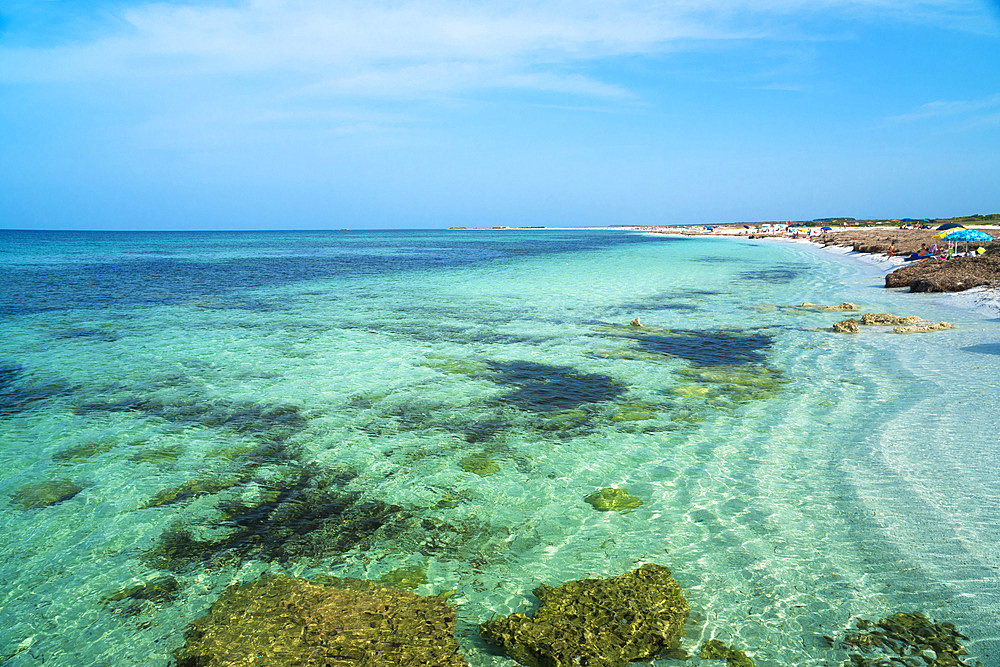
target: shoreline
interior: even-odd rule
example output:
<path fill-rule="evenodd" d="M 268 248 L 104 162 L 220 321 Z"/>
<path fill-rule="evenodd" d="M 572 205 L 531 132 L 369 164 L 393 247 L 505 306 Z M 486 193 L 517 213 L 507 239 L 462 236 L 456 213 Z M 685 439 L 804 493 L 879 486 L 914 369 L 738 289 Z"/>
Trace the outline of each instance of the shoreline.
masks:
<path fill-rule="evenodd" d="M 851 246 L 830 243 L 820 238 L 794 238 L 775 236 L 754 239 L 757 240 L 795 243 L 809 245 L 826 254 L 853 261 L 860 262 L 880 268 L 883 278 L 897 269 L 908 264 L 902 256 L 856 250 Z M 1000 319 L 1000 287 L 978 286 L 966 290 L 951 292 L 924 292 L 935 297 L 935 301 L 945 306 Z M 905 287 L 882 287 L 885 289 L 899 292 L 914 293 Z"/>

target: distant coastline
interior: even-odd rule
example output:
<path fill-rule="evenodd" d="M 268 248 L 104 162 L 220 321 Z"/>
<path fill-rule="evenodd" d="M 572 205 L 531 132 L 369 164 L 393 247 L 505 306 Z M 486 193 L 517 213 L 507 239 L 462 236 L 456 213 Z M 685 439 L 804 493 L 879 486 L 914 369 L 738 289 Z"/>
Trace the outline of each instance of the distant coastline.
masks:
<path fill-rule="evenodd" d="M 535 226 L 525 227 L 451 227 L 452 231 L 621 231 L 668 235 L 724 238 L 741 237 L 750 240 L 783 240 L 814 243 L 844 255 L 853 254 L 869 258 L 884 268 L 887 288 L 909 288 L 910 292 L 947 293 L 951 305 L 1000 317 L 1000 214 L 977 215 L 935 219 L 859 220 L 851 218 L 826 218 L 806 222 L 728 223 L 713 225 L 637 225 L 546 227 Z M 949 223 L 985 232 L 998 240 L 972 243 L 973 249 L 983 248 L 983 254 L 974 256 L 958 256 L 944 260 L 907 261 L 906 258 L 923 253 L 929 248 L 947 249 L 948 244 L 940 236 L 939 226 Z M 966 245 L 955 249 L 961 255 L 970 248 Z"/>

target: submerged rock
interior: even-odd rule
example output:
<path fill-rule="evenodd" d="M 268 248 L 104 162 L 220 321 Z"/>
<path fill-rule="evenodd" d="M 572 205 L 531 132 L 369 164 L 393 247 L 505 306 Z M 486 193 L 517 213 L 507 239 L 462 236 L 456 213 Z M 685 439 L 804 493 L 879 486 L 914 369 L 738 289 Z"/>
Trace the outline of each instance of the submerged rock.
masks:
<path fill-rule="evenodd" d="M 860 324 L 867 326 L 886 326 L 909 325 L 927 321 L 917 316 L 898 316 L 887 313 L 864 313 L 861 317 Z"/>
<path fill-rule="evenodd" d="M 601 489 L 596 492 L 585 497 L 585 501 L 600 511 L 629 511 L 642 505 L 642 500 L 631 495 L 624 489 L 610 487 Z"/>
<path fill-rule="evenodd" d="M 691 389 L 675 389 L 675 393 L 692 397 L 706 397 L 721 398 L 740 403 L 748 401 L 771 398 L 777 395 L 788 381 L 779 370 L 764 366 L 742 365 L 735 366 L 697 367 L 677 370 L 678 377 Z"/>
<path fill-rule="evenodd" d="M 115 443 L 110 440 L 106 440 L 81 444 L 69 447 L 56 453 L 52 457 L 53 461 L 64 463 L 95 458 L 109 451 L 113 448 Z"/>
<path fill-rule="evenodd" d="M 935 323 L 930 323 L 923 325 L 897 326 L 892 329 L 892 333 L 899 334 L 903 334 L 943 330 L 956 328 L 953 325 L 947 322 L 942 321 Z"/>
<path fill-rule="evenodd" d="M 129 461 L 140 463 L 156 464 L 176 462 L 183 454 L 186 449 L 181 445 L 175 444 L 153 449 L 146 449 L 136 452 L 129 456 Z"/>
<path fill-rule="evenodd" d="M 833 332 L 844 333 L 860 333 L 860 325 L 858 320 L 853 318 L 849 318 L 842 321 L 834 323 L 832 326 Z"/>
<path fill-rule="evenodd" d="M 241 480 L 237 477 L 209 477 L 205 476 L 183 482 L 176 487 L 158 492 L 152 499 L 138 509 L 147 509 L 182 503 L 202 496 L 214 494 L 239 484 Z"/>
<path fill-rule="evenodd" d="M 753 660 L 747 656 L 745 652 L 725 645 L 722 641 L 716 639 L 712 639 L 705 642 L 699 650 L 698 657 L 709 660 L 726 660 L 728 667 L 755 667 Z"/>
<path fill-rule="evenodd" d="M 509 655 L 522 664 L 534 667 L 567 667 L 573 665 L 588 665 L 592 667 L 623 667 L 630 661 L 652 657 L 664 650 L 678 648 L 689 608 L 681 589 L 667 567 L 648 564 L 623 575 L 606 579 L 588 579 L 571 581 L 554 588 L 543 584 L 533 591 L 542 603 L 532 618 L 520 613 L 482 623 L 479 628 L 483 637 L 502 646 Z"/>
<path fill-rule="evenodd" d="M 498 472 L 502 469 L 495 464 L 490 454 L 485 451 L 480 453 L 470 454 L 459 461 L 459 467 L 464 471 L 481 476 L 487 476 Z"/>
<path fill-rule="evenodd" d="M 855 311 L 860 308 L 855 304 L 850 302 L 843 302 L 838 305 L 826 305 L 816 304 L 809 302 L 805 302 L 799 307 L 806 309 L 811 309 L 823 311 Z"/>
<path fill-rule="evenodd" d="M 626 392 L 626 387 L 615 381 L 612 377 L 596 373 L 584 373 L 572 367 L 550 365 L 518 360 L 503 362 L 493 362 L 489 364 L 491 371 L 490 378 L 498 385 L 512 387 L 512 391 L 503 395 L 502 403 L 537 413 L 551 413 L 582 408 L 594 404 L 616 400 Z"/>
<path fill-rule="evenodd" d="M 147 607 L 146 602 L 155 605 L 163 605 L 176 599 L 180 588 L 179 582 L 173 576 L 165 575 L 144 583 L 125 588 L 106 598 L 103 602 L 114 607 L 114 612 L 135 615 L 140 613 Z"/>
<path fill-rule="evenodd" d="M 329 579 L 321 584 L 281 575 L 246 584 L 230 586 L 210 608 L 208 615 L 194 621 L 186 632 L 187 644 L 176 653 L 178 667 L 330 665 L 336 667 L 355 665 L 430 665 L 444 667 L 468 666 L 455 639 L 455 610 L 439 597 L 422 597 L 410 592 L 356 579 Z"/>
<path fill-rule="evenodd" d="M 167 602 L 176 598 L 179 587 L 177 580 L 169 575 L 164 575 L 148 582 L 123 589 L 107 598 L 107 602 L 115 602 L 125 600 L 148 600 L 159 603 Z"/>
<path fill-rule="evenodd" d="M 964 661 L 960 658 L 969 654 L 958 640 L 969 640 L 951 623 L 935 623 L 922 614 L 900 612 L 874 623 L 865 619 L 857 619 L 857 629 L 847 631 L 839 643 L 851 650 L 862 651 L 850 655 L 851 664 L 857 667 L 878 667 L 891 664 L 903 667 L 981 667 L 983 663 Z"/>
<path fill-rule="evenodd" d="M 640 349 L 648 353 L 679 358 L 689 362 L 694 366 L 701 367 L 727 366 L 764 364 L 767 360 L 767 353 L 773 343 L 773 337 L 770 333 L 746 330 L 709 329 L 707 330 L 678 330 L 662 331 L 658 333 L 635 332 L 628 335 L 637 342 Z"/>
<path fill-rule="evenodd" d="M 11 504 L 24 510 L 46 507 L 71 499 L 84 489 L 83 487 L 67 479 L 57 479 L 25 484 L 10 493 Z"/>
<path fill-rule="evenodd" d="M 427 567 L 425 563 L 420 565 L 406 566 L 392 570 L 379 578 L 381 582 L 393 587 L 411 590 L 427 582 L 426 571 Z"/>
<path fill-rule="evenodd" d="M 270 479 L 258 494 L 223 497 L 216 505 L 217 515 L 207 527 L 175 525 L 164 532 L 142 558 L 154 568 L 182 572 L 200 565 L 208 567 L 252 559 L 287 561 L 301 557 L 326 558 L 345 553 L 390 524 L 406 516 L 401 507 L 390 505 L 343 488 L 353 473 L 333 471 L 316 472 L 300 467 L 286 477 Z M 227 530 L 220 534 L 219 527 Z"/>

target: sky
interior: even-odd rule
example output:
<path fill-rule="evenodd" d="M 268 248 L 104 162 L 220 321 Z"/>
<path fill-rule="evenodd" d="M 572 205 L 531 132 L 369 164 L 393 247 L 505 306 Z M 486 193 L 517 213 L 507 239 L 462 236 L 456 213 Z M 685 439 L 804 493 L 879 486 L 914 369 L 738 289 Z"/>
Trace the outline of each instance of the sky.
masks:
<path fill-rule="evenodd" d="M 303 229 L 686 224 L 735 221 L 809 220 L 822 217 L 917 218 L 1000 212 L 1000 0 L 202 0 L 146 2 L 123 0 L 0 0 L 0 229 Z"/>

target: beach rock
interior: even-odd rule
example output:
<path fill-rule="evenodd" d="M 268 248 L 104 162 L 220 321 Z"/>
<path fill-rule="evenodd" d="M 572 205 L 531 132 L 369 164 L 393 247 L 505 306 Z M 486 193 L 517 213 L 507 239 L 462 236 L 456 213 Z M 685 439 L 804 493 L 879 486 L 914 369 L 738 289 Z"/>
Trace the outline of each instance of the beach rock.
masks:
<path fill-rule="evenodd" d="M 608 667 L 624 667 L 630 661 L 651 658 L 666 649 L 677 649 L 690 608 L 679 585 L 666 567 L 649 563 L 623 575 L 606 579 L 588 579 L 571 581 L 554 588 L 546 585 L 540 586 L 533 591 L 542 603 L 532 618 L 520 613 L 482 623 L 479 628 L 483 637 L 502 646 L 509 655 L 520 663 L 534 667 L 565 667 L 581 665 Z"/>
<path fill-rule="evenodd" d="M 990 253 L 976 257 L 959 257 L 948 260 L 936 260 L 907 265 L 887 275 L 885 279 L 885 287 L 890 288 L 909 287 L 911 292 L 957 292 L 981 286 L 1000 286 L 1000 253 Z"/>
<path fill-rule="evenodd" d="M 842 321 L 834 323 L 832 326 L 833 332 L 844 333 L 860 333 L 860 326 L 858 320 L 853 318 L 849 318 Z"/>
<path fill-rule="evenodd" d="M 178 667 L 330 665 L 431 665 L 445 667 L 468 666 L 455 639 L 455 610 L 439 597 L 428 597 L 362 580 L 330 578 L 321 583 L 280 575 L 227 588 L 211 607 L 207 615 L 192 622 L 186 633 L 187 642 L 176 654 Z"/>
<path fill-rule="evenodd" d="M 630 326 L 637 327 L 642 327 L 642 325 L 638 316 L 631 321 L 630 322 Z"/>
<path fill-rule="evenodd" d="M 955 328 L 954 325 L 947 322 L 942 321 L 935 323 L 931 323 L 923 325 L 898 326 L 892 329 L 892 333 L 903 334 L 942 330 Z"/>
<path fill-rule="evenodd" d="M 603 488 L 596 492 L 585 497 L 585 501 L 599 511 L 628 511 L 636 508 L 642 505 L 641 499 L 630 495 L 624 488 Z"/>
<path fill-rule="evenodd" d="M 910 325 L 927 321 L 917 316 L 897 316 L 886 313 L 864 313 L 861 317 L 860 324 L 867 326 L 887 326 Z"/>

